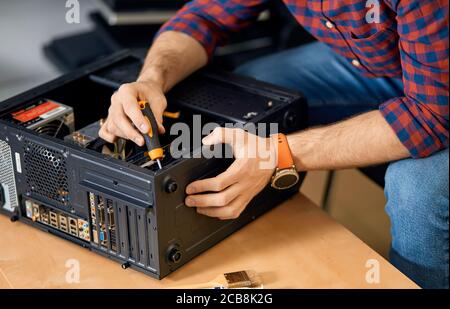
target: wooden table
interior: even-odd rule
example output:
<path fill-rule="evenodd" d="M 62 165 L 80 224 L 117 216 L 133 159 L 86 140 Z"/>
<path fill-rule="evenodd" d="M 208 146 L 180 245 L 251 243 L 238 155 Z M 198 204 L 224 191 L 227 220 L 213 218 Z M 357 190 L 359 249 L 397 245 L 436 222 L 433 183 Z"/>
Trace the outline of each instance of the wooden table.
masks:
<path fill-rule="evenodd" d="M 69 242 L 21 223 L 11 223 L 7 217 L 0 216 L 0 288 L 162 288 L 208 281 L 222 273 L 248 269 L 253 269 L 261 274 L 265 288 L 417 288 L 417 286 L 374 251 L 341 225 L 332 220 L 329 216 L 303 196 L 299 194 L 253 222 L 204 253 L 161 281 L 156 280 L 131 269 L 124 270 L 116 263 Z M 378 260 L 380 273 L 379 282 L 370 284 L 366 281 L 366 274 L 369 269 L 366 265 L 368 260 Z M 66 273 L 74 260 L 78 261 L 80 266 L 80 283 L 66 283 Z"/>

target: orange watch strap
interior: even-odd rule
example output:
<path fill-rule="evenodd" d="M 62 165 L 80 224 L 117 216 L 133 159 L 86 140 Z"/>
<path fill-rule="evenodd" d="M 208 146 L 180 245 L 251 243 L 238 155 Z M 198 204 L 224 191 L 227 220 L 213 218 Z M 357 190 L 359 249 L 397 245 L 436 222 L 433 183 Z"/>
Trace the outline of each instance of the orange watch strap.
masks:
<path fill-rule="evenodd" d="M 294 164 L 291 151 L 286 137 L 285 135 L 280 133 L 281 134 L 277 134 L 278 144 L 278 163 L 277 167 L 280 169 L 284 169 L 291 168 Z"/>

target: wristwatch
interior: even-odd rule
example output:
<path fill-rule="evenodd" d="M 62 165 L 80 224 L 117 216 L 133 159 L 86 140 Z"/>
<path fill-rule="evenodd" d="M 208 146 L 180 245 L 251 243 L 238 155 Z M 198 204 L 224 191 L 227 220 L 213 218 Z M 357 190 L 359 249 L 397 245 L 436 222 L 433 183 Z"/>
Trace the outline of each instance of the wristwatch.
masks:
<path fill-rule="evenodd" d="M 293 159 L 291 151 L 288 144 L 286 136 L 283 134 L 277 134 L 276 139 L 277 137 L 278 154 L 277 156 L 278 160 L 277 167 L 272 178 L 271 182 L 271 186 L 276 189 L 283 190 L 293 187 L 299 180 L 299 175 L 296 169 Z"/>

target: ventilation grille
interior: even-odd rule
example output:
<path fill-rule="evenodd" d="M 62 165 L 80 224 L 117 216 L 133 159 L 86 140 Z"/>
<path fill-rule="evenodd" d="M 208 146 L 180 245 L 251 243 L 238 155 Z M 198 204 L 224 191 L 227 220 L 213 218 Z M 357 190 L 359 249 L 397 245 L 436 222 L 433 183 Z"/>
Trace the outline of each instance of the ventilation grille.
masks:
<path fill-rule="evenodd" d="M 227 95 L 224 93 L 212 91 L 206 88 L 200 88 L 193 91 L 189 92 L 185 94 L 182 98 L 185 102 L 191 105 L 200 107 L 205 108 L 212 108 L 218 105 L 233 105 L 235 99 L 233 96 Z"/>
<path fill-rule="evenodd" d="M 2 208 L 8 211 L 13 212 L 18 205 L 16 187 L 11 150 L 10 146 L 4 141 L 0 140 L 0 184 L 3 188 L 4 193 L 5 197 L 5 203 Z"/>
<path fill-rule="evenodd" d="M 213 114 L 222 118 L 234 122 L 238 121 L 245 122 L 249 120 L 248 116 L 250 113 L 253 117 L 264 113 L 267 108 L 267 98 L 260 96 L 215 85 L 203 85 L 192 83 L 192 85 L 182 85 L 175 89 L 174 94 L 168 93 L 174 97 L 169 97 L 169 102 L 171 99 L 188 108 L 203 112 L 207 114 Z"/>
<path fill-rule="evenodd" d="M 68 182 L 66 161 L 62 154 L 57 151 L 45 147 L 28 141 L 29 142 L 24 143 L 24 161 L 28 190 L 32 193 L 60 203 L 67 206 L 69 196 Z"/>
<path fill-rule="evenodd" d="M 236 98 L 230 95 L 228 95 L 223 91 L 212 91 L 206 87 L 202 87 L 200 88 L 192 89 L 183 96 L 183 101 L 187 104 L 198 107 L 202 108 L 209 109 L 213 108 L 217 106 L 231 106 L 236 102 Z"/>

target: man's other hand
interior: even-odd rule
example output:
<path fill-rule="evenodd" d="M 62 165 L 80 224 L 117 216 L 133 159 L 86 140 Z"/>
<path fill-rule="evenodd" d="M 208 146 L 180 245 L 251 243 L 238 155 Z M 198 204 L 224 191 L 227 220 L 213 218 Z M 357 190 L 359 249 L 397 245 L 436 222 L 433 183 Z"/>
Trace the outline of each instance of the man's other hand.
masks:
<path fill-rule="evenodd" d="M 223 173 L 215 177 L 196 181 L 188 185 L 186 189 L 187 197 L 184 203 L 190 207 L 197 207 L 197 212 L 207 216 L 220 218 L 221 220 L 237 218 L 242 212 L 251 200 L 268 184 L 274 172 L 276 164 L 276 138 L 263 138 L 249 133 L 241 129 L 229 128 L 216 128 L 212 133 L 203 139 L 203 145 L 213 145 L 223 143 L 229 144 L 233 149 L 233 153 L 235 160 L 231 166 Z"/>

